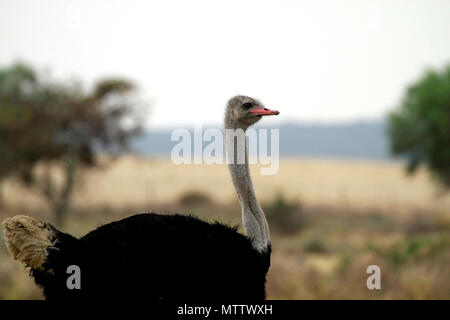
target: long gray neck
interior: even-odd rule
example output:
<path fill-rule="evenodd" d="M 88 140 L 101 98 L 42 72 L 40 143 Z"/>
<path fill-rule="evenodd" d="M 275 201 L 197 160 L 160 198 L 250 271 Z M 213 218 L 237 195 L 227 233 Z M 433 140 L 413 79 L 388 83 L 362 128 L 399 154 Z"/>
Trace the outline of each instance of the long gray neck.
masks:
<path fill-rule="evenodd" d="M 247 142 L 244 135 L 243 143 L 238 143 L 230 134 L 230 130 L 225 130 L 226 151 L 230 161 L 228 164 L 233 182 L 239 199 L 242 210 L 242 219 L 245 232 L 248 237 L 251 241 L 254 248 L 260 252 L 267 252 L 270 242 L 269 228 L 264 213 L 257 200 L 254 190 L 250 174 L 248 160 Z M 227 118 L 225 120 L 225 129 L 242 129 L 244 133 L 247 127 L 240 126 Z M 245 162 L 239 161 L 239 151 L 244 153 Z"/>

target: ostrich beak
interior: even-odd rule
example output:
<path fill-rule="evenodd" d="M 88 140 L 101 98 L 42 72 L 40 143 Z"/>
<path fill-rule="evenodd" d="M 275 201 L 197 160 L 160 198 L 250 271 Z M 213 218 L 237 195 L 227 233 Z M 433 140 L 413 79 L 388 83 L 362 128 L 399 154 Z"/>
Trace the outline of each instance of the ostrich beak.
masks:
<path fill-rule="evenodd" d="M 250 113 L 258 115 L 278 115 L 279 113 L 279 111 L 273 110 L 263 107 L 257 105 L 252 109 L 251 109 Z"/>

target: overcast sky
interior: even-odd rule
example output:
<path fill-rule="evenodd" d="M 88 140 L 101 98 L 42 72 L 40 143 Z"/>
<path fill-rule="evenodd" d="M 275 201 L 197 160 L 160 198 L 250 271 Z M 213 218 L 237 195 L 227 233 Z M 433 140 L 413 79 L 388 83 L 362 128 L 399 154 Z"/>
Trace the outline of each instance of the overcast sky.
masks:
<path fill-rule="evenodd" d="M 139 85 L 141 95 L 154 103 L 148 122 L 148 126 L 191 125 L 195 123 L 214 124 L 221 122 L 225 101 L 234 94 L 245 94 L 260 98 L 267 106 L 281 110 L 278 121 L 293 121 L 321 122 L 379 118 L 397 103 L 405 87 L 418 77 L 427 67 L 439 68 L 450 62 L 450 0 L 356 0 L 228 1 L 196 0 L 185 1 L 39 0 L 0 0 L 0 66 L 19 60 L 29 62 L 41 69 L 48 67 L 55 76 L 65 79 L 76 78 L 89 83 L 104 76 L 121 75 L 133 80 Z"/>

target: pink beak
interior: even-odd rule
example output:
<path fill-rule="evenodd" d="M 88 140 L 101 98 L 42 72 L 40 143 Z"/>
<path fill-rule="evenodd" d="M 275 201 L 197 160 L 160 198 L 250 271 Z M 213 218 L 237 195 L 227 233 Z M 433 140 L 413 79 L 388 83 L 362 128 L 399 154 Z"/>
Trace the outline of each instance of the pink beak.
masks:
<path fill-rule="evenodd" d="M 255 105 L 255 106 L 250 112 L 254 114 L 261 115 L 278 115 L 279 113 L 279 111 L 273 110 L 266 108 L 260 107 L 262 106 Z"/>

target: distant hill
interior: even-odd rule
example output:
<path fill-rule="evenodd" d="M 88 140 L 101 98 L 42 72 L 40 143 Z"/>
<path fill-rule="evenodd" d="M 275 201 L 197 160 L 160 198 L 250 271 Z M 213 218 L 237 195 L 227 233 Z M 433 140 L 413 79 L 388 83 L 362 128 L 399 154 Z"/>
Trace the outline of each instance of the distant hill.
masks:
<path fill-rule="evenodd" d="M 381 121 L 362 121 L 342 124 L 298 124 L 296 123 L 284 124 L 279 127 L 280 131 L 280 156 L 298 156 L 317 157 L 350 158 L 385 160 L 391 159 L 388 148 L 388 142 L 385 133 L 385 124 Z M 149 130 L 132 142 L 132 149 L 139 154 L 146 155 L 170 155 L 172 147 L 178 143 L 170 140 L 171 134 L 174 129 Z M 272 128 L 268 126 L 261 126 L 258 128 Z M 187 128 L 192 133 L 192 128 Z M 206 141 L 203 146 L 207 145 Z"/>

